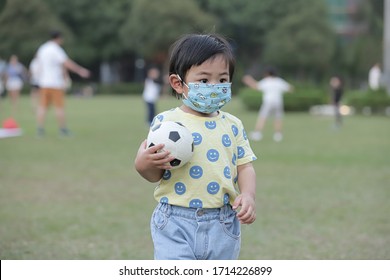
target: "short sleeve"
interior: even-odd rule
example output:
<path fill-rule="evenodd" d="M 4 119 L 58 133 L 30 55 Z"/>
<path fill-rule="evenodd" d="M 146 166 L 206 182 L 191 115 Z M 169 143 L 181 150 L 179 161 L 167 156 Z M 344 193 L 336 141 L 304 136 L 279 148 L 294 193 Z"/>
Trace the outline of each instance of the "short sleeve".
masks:
<path fill-rule="evenodd" d="M 237 165 L 242 165 L 253 161 L 257 159 L 257 158 L 253 151 L 251 147 L 244 127 L 241 121 L 240 121 L 236 124 L 237 128 L 236 142 L 237 144 Z"/>

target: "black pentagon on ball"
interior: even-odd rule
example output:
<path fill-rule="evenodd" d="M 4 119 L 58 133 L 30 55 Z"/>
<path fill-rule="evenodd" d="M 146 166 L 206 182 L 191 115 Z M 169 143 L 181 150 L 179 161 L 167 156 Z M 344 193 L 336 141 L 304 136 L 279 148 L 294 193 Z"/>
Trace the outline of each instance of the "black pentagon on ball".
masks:
<path fill-rule="evenodd" d="M 181 160 L 177 159 L 173 159 L 175 160 L 170 161 L 170 165 L 174 167 L 177 166 L 179 166 L 181 162 Z"/>
<path fill-rule="evenodd" d="M 178 132 L 176 131 L 171 131 L 169 134 L 169 139 L 173 141 L 173 142 L 177 142 L 180 138 L 180 136 Z"/>
<path fill-rule="evenodd" d="M 149 148 L 155 146 L 155 144 L 154 143 L 150 143 L 148 147 Z M 158 151 L 155 151 L 155 153 L 158 153 Z"/>

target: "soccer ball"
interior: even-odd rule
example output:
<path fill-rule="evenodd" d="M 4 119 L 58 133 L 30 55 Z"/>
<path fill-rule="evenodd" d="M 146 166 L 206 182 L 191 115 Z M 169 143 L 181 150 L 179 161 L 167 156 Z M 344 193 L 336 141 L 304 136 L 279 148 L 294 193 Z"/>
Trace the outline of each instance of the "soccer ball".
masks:
<path fill-rule="evenodd" d="M 147 139 L 147 147 L 151 147 L 160 144 L 165 144 L 164 148 L 158 152 L 164 151 L 168 151 L 176 158 L 169 163 L 173 169 L 175 169 L 184 166 L 192 157 L 194 149 L 193 138 L 191 133 L 185 126 L 178 122 L 170 121 L 166 121 L 158 124 L 152 127 L 149 132 Z"/>

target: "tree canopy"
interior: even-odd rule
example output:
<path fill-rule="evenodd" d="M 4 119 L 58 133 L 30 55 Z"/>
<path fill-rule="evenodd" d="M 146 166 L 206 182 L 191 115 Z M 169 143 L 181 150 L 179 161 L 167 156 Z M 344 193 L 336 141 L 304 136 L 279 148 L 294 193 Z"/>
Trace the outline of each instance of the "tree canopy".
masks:
<path fill-rule="evenodd" d="M 264 53 L 265 61 L 269 63 L 273 63 L 278 66 L 294 70 L 300 75 L 304 76 L 320 72 L 324 72 L 328 70 L 329 63 L 334 53 L 335 35 L 330 25 L 327 21 L 326 7 L 319 2 L 315 2 L 306 9 L 300 8 L 301 13 L 290 13 L 280 20 L 279 24 L 267 34 L 265 51 Z M 307 5 L 305 2 L 301 5 Z"/>
<path fill-rule="evenodd" d="M 160 5 L 156 5 L 156 1 L 133 0 L 129 15 L 120 30 L 120 36 L 125 46 L 140 55 L 149 59 L 153 58 L 160 59 L 165 57 L 170 45 L 182 34 L 196 32 L 211 32 L 213 28 L 215 20 L 214 16 L 208 13 L 205 13 L 200 9 L 195 0 L 180 1 L 174 0 L 169 0 L 159 1 Z"/>
<path fill-rule="evenodd" d="M 5 58 L 15 53 L 25 62 L 31 60 L 36 48 L 48 38 L 47 34 L 50 29 L 61 29 L 65 35 L 66 50 L 72 57 L 84 64 L 97 65 L 103 61 L 120 61 L 124 56 L 140 57 L 152 62 L 163 64 L 167 58 L 169 47 L 178 37 L 186 33 L 216 32 L 225 35 L 232 44 L 236 54 L 238 64 L 244 69 L 265 64 L 273 64 L 285 72 L 307 78 L 324 76 L 335 67 L 350 75 L 361 75 L 373 60 L 380 60 L 382 51 L 383 5 L 376 1 L 361 1 L 359 12 L 355 16 L 353 24 L 365 26 L 365 32 L 355 38 L 342 41 L 338 40 L 335 31 L 330 24 L 326 1 L 286 0 L 231 0 L 227 1 L 213 0 L 114 0 L 66 0 L 10 0 L 1 2 L 5 5 L 2 11 L 0 6 L 0 56 Z"/>
<path fill-rule="evenodd" d="M 13 54 L 18 55 L 21 60 L 27 63 L 31 60 L 40 44 L 48 39 L 50 28 L 54 28 L 61 29 L 68 38 L 68 41 L 72 42 L 73 36 L 67 27 L 56 14 L 53 14 L 47 4 L 41 0 L 31 0 L 27 1 L 21 0 L 10 0 L 5 7 L 0 15 L 0 57 L 7 58 Z"/>

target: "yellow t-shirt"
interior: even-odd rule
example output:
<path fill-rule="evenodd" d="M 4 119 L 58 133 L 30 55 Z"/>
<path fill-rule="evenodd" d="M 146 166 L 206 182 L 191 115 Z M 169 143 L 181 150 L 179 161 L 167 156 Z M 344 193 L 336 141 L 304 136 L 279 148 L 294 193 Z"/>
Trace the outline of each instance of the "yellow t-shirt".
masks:
<path fill-rule="evenodd" d="M 226 204 L 232 204 L 239 193 L 237 166 L 253 161 L 256 157 L 251 148 L 245 131 L 242 122 L 234 116 L 228 113 L 220 111 L 218 116 L 214 117 L 202 117 L 187 113 L 178 108 L 158 114 L 153 121 L 152 126 L 165 121 L 176 121 L 181 123 L 191 131 L 194 141 L 194 153 L 192 159 L 186 164 L 180 168 L 166 171 L 155 190 L 154 196 L 157 201 L 184 207 L 197 208 L 219 208 Z"/>

